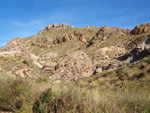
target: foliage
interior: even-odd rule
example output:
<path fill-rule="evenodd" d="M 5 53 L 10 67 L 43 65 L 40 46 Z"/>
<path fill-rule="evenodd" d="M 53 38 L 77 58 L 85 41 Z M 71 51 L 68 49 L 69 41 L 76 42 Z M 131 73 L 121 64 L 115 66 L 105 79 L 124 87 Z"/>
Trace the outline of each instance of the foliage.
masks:
<path fill-rule="evenodd" d="M 24 60 L 22 63 L 26 64 L 28 67 L 29 65 L 28 61 Z"/>
<path fill-rule="evenodd" d="M 149 106 L 150 98 L 150 66 L 149 62 L 150 56 L 141 61 L 123 66 L 116 70 L 107 71 L 103 71 L 102 73 L 94 75 L 91 77 L 78 80 L 76 83 L 66 83 L 56 84 L 52 85 L 45 77 L 38 77 L 35 82 L 21 79 L 15 79 L 3 77 L 0 78 L 0 110 L 15 111 L 13 112 L 24 113 L 65 113 L 69 112 L 74 113 L 76 112 L 81 113 L 117 113 L 118 111 L 122 113 L 150 113 L 150 104 Z M 147 65 L 143 65 L 144 62 Z"/>
<path fill-rule="evenodd" d="M 5 78 L 1 77 L 0 80 L 0 110 L 8 110 L 15 111 L 21 109 L 22 105 L 27 103 L 30 104 L 32 103 L 30 88 L 30 86 L 28 82 L 24 81 L 24 80 L 19 78 L 17 79 L 9 78 Z"/>

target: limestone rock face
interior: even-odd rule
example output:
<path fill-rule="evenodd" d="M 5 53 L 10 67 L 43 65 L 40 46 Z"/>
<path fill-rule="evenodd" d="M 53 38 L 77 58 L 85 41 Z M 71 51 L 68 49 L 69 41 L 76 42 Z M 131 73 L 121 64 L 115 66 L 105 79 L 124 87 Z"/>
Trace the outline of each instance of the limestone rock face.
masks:
<path fill-rule="evenodd" d="M 150 23 L 144 23 L 146 24 L 138 25 L 132 30 L 130 34 L 135 35 L 139 34 L 144 33 L 150 32 Z"/>

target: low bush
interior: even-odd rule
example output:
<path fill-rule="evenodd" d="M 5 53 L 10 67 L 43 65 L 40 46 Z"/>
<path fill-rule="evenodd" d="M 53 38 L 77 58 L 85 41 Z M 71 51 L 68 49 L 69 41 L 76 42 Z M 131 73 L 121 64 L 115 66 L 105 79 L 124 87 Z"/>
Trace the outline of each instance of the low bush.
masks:
<path fill-rule="evenodd" d="M 56 89 L 52 90 L 51 88 L 47 90 L 39 97 L 38 101 L 35 102 L 33 109 L 34 113 L 68 113 L 72 113 L 79 112 L 77 113 L 93 112 L 100 109 L 100 107 L 96 106 L 95 101 L 91 97 L 90 93 L 87 92 L 76 87 L 61 87 L 61 89 Z M 97 105 L 99 105 L 98 103 Z"/>
<path fill-rule="evenodd" d="M 22 63 L 26 64 L 28 67 L 29 65 L 28 61 L 24 60 Z"/>
<path fill-rule="evenodd" d="M 32 87 L 27 83 L 29 82 L 27 82 L 22 79 L 5 78 L 2 78 L 1 76 L 0 81 L 0 110 L 16 111 L 17 110 L 22 109 L 20 108 L 24 105 L 22 104 L 30 104 L 32 103 L 30 87 Z"/>

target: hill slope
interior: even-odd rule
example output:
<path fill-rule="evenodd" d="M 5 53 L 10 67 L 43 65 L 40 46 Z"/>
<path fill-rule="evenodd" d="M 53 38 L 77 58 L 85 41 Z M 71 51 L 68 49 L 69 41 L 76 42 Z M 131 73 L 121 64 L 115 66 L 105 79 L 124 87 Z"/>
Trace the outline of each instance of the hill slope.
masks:
<path fill-rule="evenodd" d="M 149 88 L 150 74 L 150 23 L 139 25 L 132 30 L 115 27 L 114 28 L 105 26 L 101 28 L 98 28 L 94 26 L 88 26 L 84 28 L 75 28 L 64 23 L 59 25 L 57 24 L 47 26 L 44 30 L 39 31 L 37 35 L 25 38 L 16 38 L 8 42 L 6 46 L 0 48 L 0 112 L 3 111 L 32 113 L 47 113 L 52 112 L 59 113 L 72 112 L 87 113 L 96 112 L 125 113 L 150 113 L 150 108 L 149 104 L 150 100 L 150 92 Z"/>
<path fill-rule="evenodd" d="M 12 57 L 16 58 L 24 55 L 24 60 L 22 57 L 22 62 L 25 60 L 30 64 L 37 68 L 39 73 L 34 74 L 32 71 L 33 76 L 40 76 L 40 72 L 43 70 L 48 73 L 44 76 L 48 76 L 55 81 L 77 80 L 79 78 L 88 77 L 96 73 L 98 73 L 104 70 L 112 69 L 116 69 L 121 66 L 129 62 L 137 61 L 148 55 L 149 53 L 150 36 L 149 29 L 150 24 L 149 23 L 141 25 L 136 26 L 133 30 L 123 29 L 115 27 L 113 28 L 107 26 L 100 28 L 93 26 L 88 26 L 84 28 L 74 28 L 73 26 L 69 26 L 64 23 L 60 25 L 55 24 L 50 26 L 47 26 L 45 30 L 40 31 L 37 35 L 26 38 L 20 39 L 22 38 L 16 38 L 12 40 L 4 47 L 0 48 L 0 56 L 5 57 L 9 58 L 7 57 Z M 9 72 L 2 72 L 8 74 L 15 76 L 17 72 L 12 73 L 14 69 L 9 70 Z M 33 70 L 32 67 L 28 66 L 28 70 Z M 14 67 L 18 64 L 12 64 L 10 60 L 10 65 L 11 63 Z M 20 71 L 25 69 L 20 66 Z M 17 63 L 18 59 L 15 59 L 16 63 Z M 5 61 L 2 58 L 0 59 Z M 3 68 L 3 66 L 0 67 Z M 22 75 L 23 76 L 26 74 Z"/>

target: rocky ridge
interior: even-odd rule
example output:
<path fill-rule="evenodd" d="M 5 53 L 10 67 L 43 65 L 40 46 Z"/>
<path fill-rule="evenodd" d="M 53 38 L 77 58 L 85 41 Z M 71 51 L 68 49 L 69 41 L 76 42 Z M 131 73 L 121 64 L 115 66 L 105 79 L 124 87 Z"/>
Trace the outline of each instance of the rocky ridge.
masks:
<path fill-rule="evenodd" d="M 38 34 L 41 34 L 51 30 L 52 29 L 64 29 L 69 27 L 73 27 L 74 26 L 69 26 L 65 23 L 63 23 L 59 25 L 55 23 L 52 25 L 45 26 L 47 27 L 45 29 L 38 32 Z"/>
<path fill-rule="evenodd" d="M 32 45 L 35 46 L 43 47 L 46 48 L 50 48 L 62 43 L 72 40 L 84 42 L 86 42 L 86 39 L 84 34 L 78 31 L 70 31 L 66 33 L 58 36 L 56 36 L 58 37 L 54 40 L 53 41 L 51 37 L 46 37 L 48 36 L 41 37 L 36 40 L 32 41 Z"/>
<path fill-rule="evenodd" d="M 135 35 L 139 34 L 144 33 L 150 32 L 150 23 L 144 23 L 146 24 L 138 25 L 130 32 L 130 34 Z"/>
<path fill-rule="evenodd" d="M 17 37 L 19 38 L 15 38 L 8 42 L 7 45 L 7 46 L 0 48 L 0 56 L 4 55 L 2 56 L 4 56 L 8 54 L 10 55 L 21 54 L 25 55 L 26 57 L 30 58 L 31 56 L 30 52 L 23 46 L 21 38 Z"/>
<path fill-rule="evenodd" d="M 40 73 L 42 70 L 46 72 L 48 77 L 55 82 L 66 81 L 78 80 L 79 78 L 88 77 L 97 73 L 101 73 L 102 71 L 112 69 L 116 69 L 121 66 L 127 63 L 137 61 L 150 54 L 150 25 L 149 23 L 136 26 L 133 30 L 123 29 L 117 27 L 113 28 L 105 26 L 101 28 L 96 28 L 91 26 L 83 28 L 74 28 L 63 23 L 59 25 L 57 24 L 47 26 L 45 30 L 40 31 L 37 36 L 26 38 L 27 39 L 16 38 L 7 43 L 8 44 L 0 49 L 0 57 L 13 56 L 15 57 L 24 56 L 26 60 L 29 60 L 34 66 L 39 68 L 38 72 Z M 32 70 L 30 65 L 25 68 L 18 70 L 14 76 L 19 75 L 23 77 L 32 77 Z M 52 29 L 56 31 L 60 30 L 64 31 L 60 34 L 54 34 L 53 38 L 48 35 L 52 33 Z M 122 43 L 118 43 L 119 40 Z M 112 43 L 109 41 L 113 41 Z M 36 53 L 34 52 L 36 49 Z M 3 67 L 1 63 L 1 67 Z M 35 54 L 38 53 L 40 54 Z"/>

